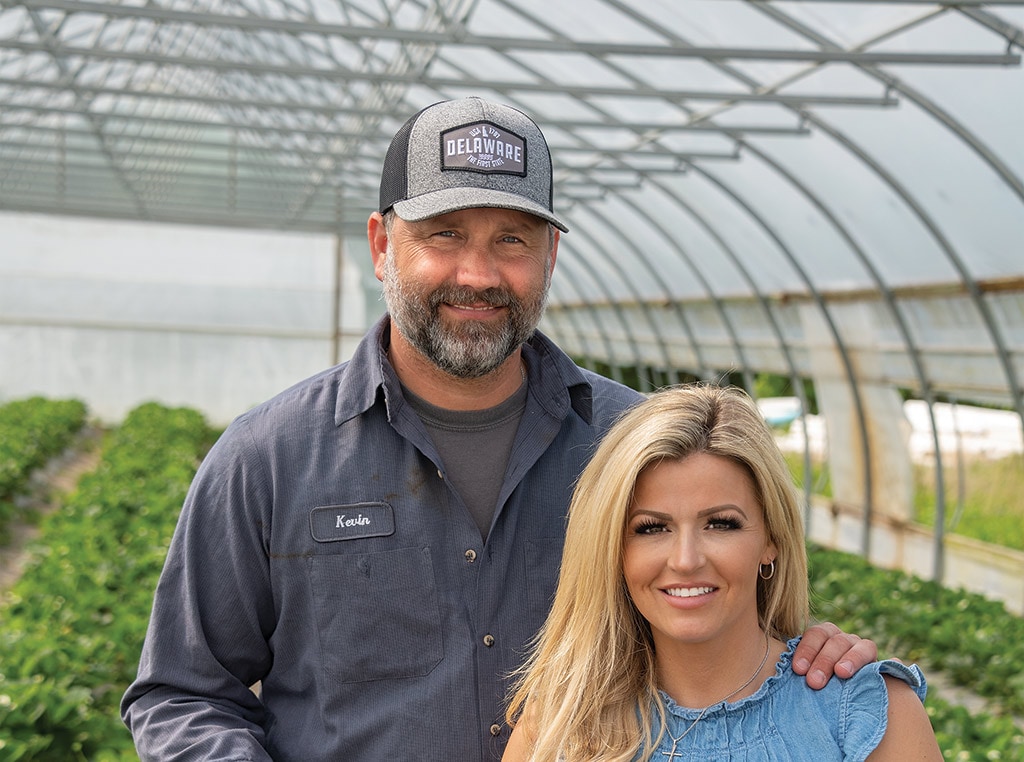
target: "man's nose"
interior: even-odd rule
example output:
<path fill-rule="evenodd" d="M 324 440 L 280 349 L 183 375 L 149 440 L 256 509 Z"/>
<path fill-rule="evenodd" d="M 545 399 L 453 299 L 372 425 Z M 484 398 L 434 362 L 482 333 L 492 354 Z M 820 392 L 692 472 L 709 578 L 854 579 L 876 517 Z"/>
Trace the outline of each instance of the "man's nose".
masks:
<path fill-rule="evenodd" d="M 468 243 L 460 254 L 457 275 L 458 284 L 480 290 L 496 287 L 502 284 L 496 256 L 488 245 Z"/>

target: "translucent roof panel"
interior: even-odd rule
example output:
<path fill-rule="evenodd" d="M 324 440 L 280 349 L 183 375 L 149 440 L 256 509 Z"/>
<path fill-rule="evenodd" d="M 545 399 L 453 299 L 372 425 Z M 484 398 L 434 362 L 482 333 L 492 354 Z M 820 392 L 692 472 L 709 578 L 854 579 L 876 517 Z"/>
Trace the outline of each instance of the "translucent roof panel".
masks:
<path fill-rule="evenodd" d="M 849 371 L 862 360 L 878 382 L 916 387 L 926 393 L 975 393 L 1023 412 L 1024 341 L 1019 307 L 1024 281 L 1024 102 L 1024 1 L 668 0 L 628 3 L 617 0 L 184 0 L 8 0 L 0 5 L 0 210 L 333 234 L 356 242 L 376 201 L 381 162 L 391 136 L 409 115 L 435 100 L 474 94 L 501 100 L 533 114 L 550 140 L 556 169 L 556 204 L 572 230 L 563 237 L 547 326 L 557 338 L 594 361 L 660 365 L 681 361 L 704 375 L 755 362 L 804 374 L 818 328 L 834 341 Z M 952 364 L 970 349 L 995 364 L 989 386 L 957 389 Z M 868 358 L 849 314 L 867 315 L 889 353 Z M 928 318 L 934 308 L 956 325 Z M 857 300 L 861 312 L 837 305 Z"/>

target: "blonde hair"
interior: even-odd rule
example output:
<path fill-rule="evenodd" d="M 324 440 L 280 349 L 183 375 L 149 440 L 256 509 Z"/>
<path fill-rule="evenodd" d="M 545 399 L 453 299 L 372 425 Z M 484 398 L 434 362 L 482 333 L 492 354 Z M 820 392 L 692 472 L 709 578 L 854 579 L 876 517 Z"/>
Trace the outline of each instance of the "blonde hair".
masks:
<path fill-rule="evenodd" d="M 571 502 L 559 581 L 550 615 L 537 637 L 530 657 L 516 675 L 516 688 L 506 715 L 511 724 L 525 711 L 533 760 L 568 762 L 629 762 L 641 747 L 653 748 L 652 707 L 661 715 L 664 709 L 657 697 L 653 648 L 649 626 L 630 600 L 622 573 L 622 547 L 626 520 L 637 478 L 649 466 L 664 460 L 678 460 L 699 452 L 727 457 L 748 470 L 763 511 L 767 539 L 777 550 L 774 576 L 758 582 L 757 608 L 760 625 L 770 635 L 785 640 L 804 631 L 808 615 L 807 565 L 801 514 L 791 475 L 771 432 L 754 402 L 741 389 L 692 384 L 660 391 L 630 410 L 608 431 L 576 485 Z"/>

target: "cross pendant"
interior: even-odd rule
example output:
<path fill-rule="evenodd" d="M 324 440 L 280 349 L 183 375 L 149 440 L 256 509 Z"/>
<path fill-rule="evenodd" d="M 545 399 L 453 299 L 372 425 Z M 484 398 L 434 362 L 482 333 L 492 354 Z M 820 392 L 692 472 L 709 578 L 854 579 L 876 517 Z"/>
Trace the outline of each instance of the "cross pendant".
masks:
<path fill-rule="evenodd" d="M 662 752 L 662 755 L 668 758 L 669 762 L 671 762 L 674 758 L 683 756 L 683 754 L 676 752 L 676 748 L 678 741 L 674 740 L 672 748 L 670 752 Z"/>

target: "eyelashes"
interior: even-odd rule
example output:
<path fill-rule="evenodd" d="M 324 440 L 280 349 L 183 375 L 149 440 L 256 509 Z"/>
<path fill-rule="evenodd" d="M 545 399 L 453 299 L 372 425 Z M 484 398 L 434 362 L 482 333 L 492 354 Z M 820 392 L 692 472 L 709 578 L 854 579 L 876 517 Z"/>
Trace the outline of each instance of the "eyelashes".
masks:
<path fill-rule="evenodd" d="M 708 530 L 731 531 L 742 529 L 744 524 L 737 518 L 726 516 L 708 517 L 705 526 Z M 639 520 L 632 528 L 633 533 L 639 535 L 647 535 L 656 534 L 669 530 L 666 522 L 651 518 L 645 518 Z"/>
<path fill-rule="evenodd" d="M 654 534 L 663 531 L 666 527 L 665 523 L 649 519 L 645 519 L 634 525 L 633 530 L 634 533 L 640 535 Z"/>

